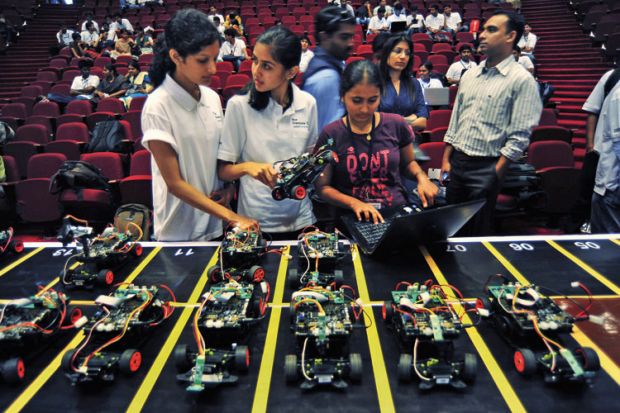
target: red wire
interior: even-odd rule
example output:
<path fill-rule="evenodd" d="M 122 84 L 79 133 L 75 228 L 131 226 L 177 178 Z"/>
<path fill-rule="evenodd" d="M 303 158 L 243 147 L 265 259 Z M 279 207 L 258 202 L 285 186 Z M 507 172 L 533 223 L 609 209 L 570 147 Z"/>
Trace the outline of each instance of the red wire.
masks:
<path fill-rule="evenodd" d="M 589 313 L 589 311 L 593 304 L 593 300 L 591 291 L 585 285 L 580 282 L 578 282 L 579 287 L 581 288 L 587 293 L 589 302 L 585 309 L 579 312 L 576 316 L 577 317 L 587 316 Z"/>
<path fill-rule="evenodd" d="M 394 289 L 397 291 L 398 291 L 401 285 L 411 286 L 412 284 L 408 282 L 402 281 L 397 283 Z"/>

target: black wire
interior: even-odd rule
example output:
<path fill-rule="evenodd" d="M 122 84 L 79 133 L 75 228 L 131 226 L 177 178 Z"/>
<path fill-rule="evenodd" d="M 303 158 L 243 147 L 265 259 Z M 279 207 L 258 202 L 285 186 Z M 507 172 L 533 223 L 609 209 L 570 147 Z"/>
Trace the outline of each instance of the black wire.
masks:
<path fill-rule="evenodd" d="M 548 287 L 539 285 L 538 287 L 541 289 L 546 290 L 554 294 L 561 296 L 570 301 L 576 306 L 580 309 L 582 310 L 582 312 L 589 316 L 589 312 L 580 304 L 573 299 L 562 293 L 558 291 Z M 591 296 L 590 299 L 591 301 Z"/>

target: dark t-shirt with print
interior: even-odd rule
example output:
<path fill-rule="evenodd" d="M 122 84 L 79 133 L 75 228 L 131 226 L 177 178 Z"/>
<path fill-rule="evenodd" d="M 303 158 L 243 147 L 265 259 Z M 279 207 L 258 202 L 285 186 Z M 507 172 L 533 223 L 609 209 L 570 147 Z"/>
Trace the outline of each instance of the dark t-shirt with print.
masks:
<path fill-rule="evenodd" d="M 351 134 L 341 119 L 328 124 L 322 131 L 316 144 L 317 148 L 327 143 L 331 137 L 333 143 L 333 147 L 338 157 L 338 163 L 334 164 L 331 186 L 345 194 L 352 196 L 365 202 L 380 203 L 384 207 L 398 206 L 406 203 L 406 192 L 401 180 L 400 171 L 400 149 L 413 142 L 413 134 L 408 124 L 400 115 L 381 113 L 379 122 L 372 134 L 372 139 L 368 142 L 367 135 Z"/>

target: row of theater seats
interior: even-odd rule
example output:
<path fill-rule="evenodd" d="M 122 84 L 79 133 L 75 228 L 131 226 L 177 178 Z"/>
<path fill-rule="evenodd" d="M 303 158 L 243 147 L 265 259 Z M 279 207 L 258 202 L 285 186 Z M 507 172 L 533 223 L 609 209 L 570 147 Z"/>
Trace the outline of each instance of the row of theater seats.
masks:
<path fill-rule="evenodd" d="M 604 57 L 611 59 L 617 59 L 620 55 L 620 0 L 574 0 L 569 3 L 582 22 L 580 24 L 584 33 L 589 34 L 590 38 L 594 44 L 601 45 L 601 51 Z"/>

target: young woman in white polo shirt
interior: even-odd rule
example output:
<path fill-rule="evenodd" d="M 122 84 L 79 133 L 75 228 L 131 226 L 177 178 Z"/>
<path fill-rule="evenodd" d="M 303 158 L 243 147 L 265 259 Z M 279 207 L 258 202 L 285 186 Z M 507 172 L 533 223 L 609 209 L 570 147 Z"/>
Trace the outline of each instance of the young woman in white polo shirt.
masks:
<path fill-rule="evenodd" d="M 310 94 L 302 91 L 292 83 L 299 69 L 301 50 L 299 39 L 289 30 L 279 25 L 268 30 L 259 37 L 253 51 L 252 80 L 240 94 L 230 99 L 227 106 L 218 157 L 220 178 L 227 181 L 240 179 L 239 213 L 258 219 L 262 231 L 269 233 L 274 239 L 295 238 L 296 233 L 315 221 L 310 200 L 306 197 L 303 201 L 291 200 L 275 201 L 271 195 L 271 188 L 276 184 L 277 172 L 272 165 L 277 161 L 289 159 L 313 148 L 318 135 L 316 101 Z"/>
<path fill-rule="evenodd" d="M 154 217 L 154 236 L 159 241 L 206 241 L 222 235 L 222 220 L 234 223 L 244 228 L 255 226 L 257 222 L 236 214 L 226 207 L 235 190 L 231 187 L 225 188 L 217 177 L 217 152 L 223 119 L 221 103 L 218 94 L 207 87 L 216 70 L 216 60 L 219 53 L 220 41 L 219 34 L 206 15 L 194 9 L 185 9 L 177 13 L 166 25 L 164 35 L 157 40 L 155 57 L 150 74 L 151 79 L 157 89 L 149 95 L 142 112 L 143 145 L 151 152 L 154 161 L 152 165 Z"/>

